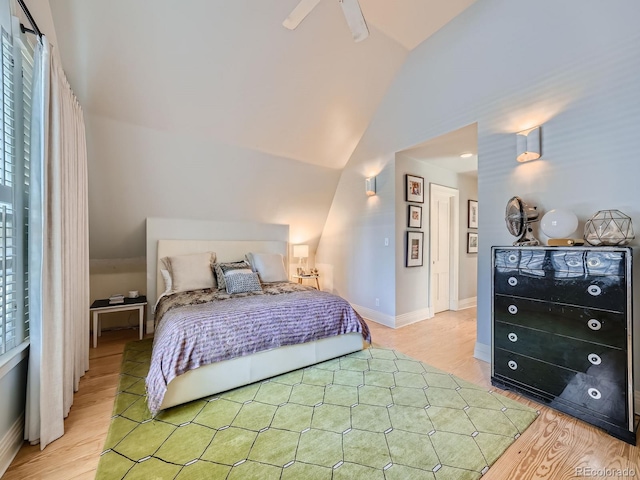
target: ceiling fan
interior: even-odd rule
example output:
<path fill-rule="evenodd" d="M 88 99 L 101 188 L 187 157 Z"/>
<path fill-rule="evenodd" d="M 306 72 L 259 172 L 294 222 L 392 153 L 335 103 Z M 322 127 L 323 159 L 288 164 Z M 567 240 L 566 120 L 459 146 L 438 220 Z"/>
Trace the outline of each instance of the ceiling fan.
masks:
<path fill-rule="evenodd" d="M 341 6 L 348 25 L 356 42 L 362 41 L 368 37 L 369 31 L 358 2 L 358 0 L 338 0 Z M 285 27 L 291 30 L 295 29 L 317 5 L 322 0 L 301 0 L 299 4 L 293 10 L 283 23 Z"/>

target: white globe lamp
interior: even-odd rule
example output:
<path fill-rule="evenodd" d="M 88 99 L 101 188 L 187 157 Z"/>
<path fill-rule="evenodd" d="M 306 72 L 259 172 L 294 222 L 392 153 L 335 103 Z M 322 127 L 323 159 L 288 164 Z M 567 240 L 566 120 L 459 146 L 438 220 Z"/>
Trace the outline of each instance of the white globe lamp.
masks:
<path fill-rule="evenodd" d="M 546 236 L 552 239 L 559 238 L 568 238 L 571 234 L 575 232 L 578 226 L 578 217 L 572 212 L 565 209 L 553 209 L 546 213 L 542 218 L 540 222 L 540 227 Z"/>

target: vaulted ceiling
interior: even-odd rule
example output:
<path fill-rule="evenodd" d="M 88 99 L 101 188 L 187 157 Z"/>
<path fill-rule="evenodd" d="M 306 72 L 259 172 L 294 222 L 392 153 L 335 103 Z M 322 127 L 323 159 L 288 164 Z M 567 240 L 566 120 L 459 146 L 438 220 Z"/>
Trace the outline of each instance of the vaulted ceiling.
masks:
<path fill-rule="evenodd" d="M 475 0 L 359 0 L 371 34 L 365 41 L 354 43 L 337 0 L 322 0 L 296 30 L 288 31 L 281 23 L 299 0 L 108 0 L 50 0 L 64 67 L 75 91 L 88 114 L 155 130 L 211 140 L 317 165 L 340 169 L 345 165 L 366 129 L 378 105 L 410 51 L 471 4 Z"/>

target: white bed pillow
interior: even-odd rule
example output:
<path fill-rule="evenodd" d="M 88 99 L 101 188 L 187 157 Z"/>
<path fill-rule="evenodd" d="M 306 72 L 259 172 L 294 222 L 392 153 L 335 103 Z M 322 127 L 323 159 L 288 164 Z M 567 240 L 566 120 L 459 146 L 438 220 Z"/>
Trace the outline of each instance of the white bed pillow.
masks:
<path fill-rule="evenodd" d="M 178 292 L 210 288 L 216 288 L 215 277 L 212 270 L 212 265 L 216 259 L 216 255 L 213 251 L 194 254 L 173 256 L 167 257 L 170 268 L 169 272 L 171 277 L 171 292 Z"/>
<path fill-rule="evenodd" d="M 157 309 L 158 304 L 162 298 L 172 293 L 172 281 L 170 272 L 165 268 L 161 268 L 160 271 L 164 281 L 165 286 L 165 290 L 159 295 L 153 308 L 154 313 Z M 168 257 L 166 257 L 160 260 L 163 267 L 167 267 L 169 264 L 163 261 Z"/>
<path fill-rule="evenodd" d="M 283 255 L 272 253 L 259 253 L 251 252 L 246 255 L 252 268 L 259 276 L 261 282 L 264 283 L 281 282 L 288 281 L 288 275 L 285 268 Z"/>
<path fill-rule="evenodd" d="M 165 286 L 165 290 L 164 291 L 161 295 L 165 295 L 171 292 L 172 288 L 172 280 L 170 272 L 166 269 L 161 269 L 160 271 L 164 281 Z"/>

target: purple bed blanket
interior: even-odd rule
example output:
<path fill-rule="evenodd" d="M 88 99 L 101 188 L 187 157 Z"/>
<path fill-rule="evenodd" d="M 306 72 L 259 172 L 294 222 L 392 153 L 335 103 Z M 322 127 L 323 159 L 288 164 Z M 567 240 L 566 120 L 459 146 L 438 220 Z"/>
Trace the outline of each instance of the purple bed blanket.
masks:
<path fill-rule="evenodd" d="M 223 291 L 209 289 L 172 294 L 161 299 L 156 310 L 156 326 L 150 369 L 146 381 L 148 408 L 155 415 L 158 411 L 170 381 L 187 371 L 212 363 L 283 346 L 304 343 L 337 335 L 355 332 L 361 333 L 365 341 L 370 342 L 370 334 L 366 323 L 345 299 L 333 294 L 316 290 L 312 287 L 288 282 L 264 285 L 263 292 L 230 295 Z"/>

